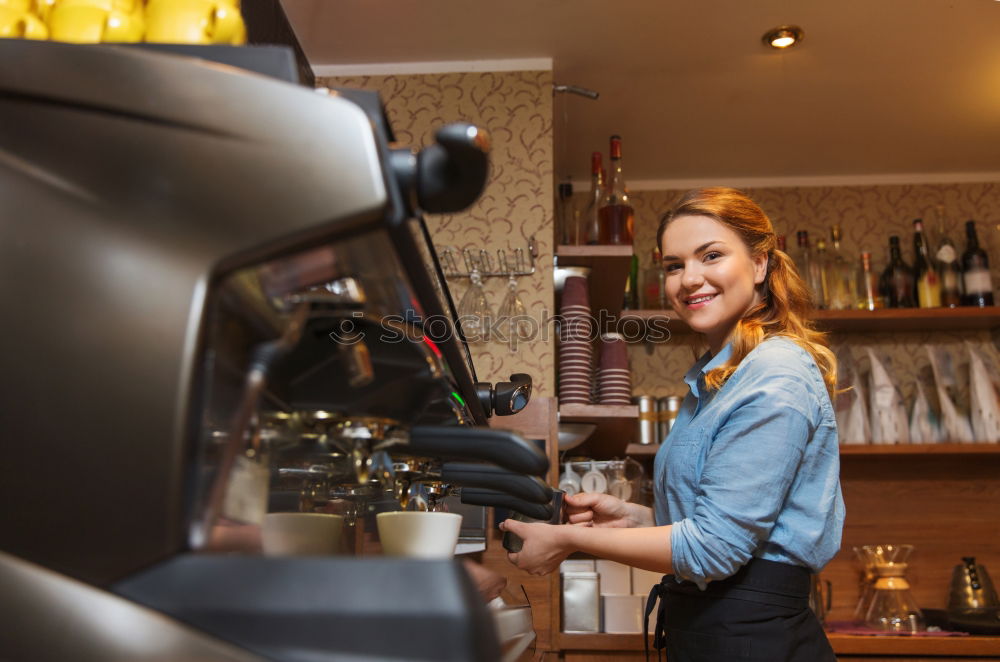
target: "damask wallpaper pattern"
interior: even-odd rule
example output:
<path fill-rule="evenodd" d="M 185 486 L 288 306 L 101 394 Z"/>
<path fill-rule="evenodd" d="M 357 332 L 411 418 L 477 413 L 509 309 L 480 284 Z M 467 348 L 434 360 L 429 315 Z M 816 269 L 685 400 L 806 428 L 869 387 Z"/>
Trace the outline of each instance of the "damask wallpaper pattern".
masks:
<path fill-rule="evenodd" d="M 551 316 L 553 296 L 552 271 L 553 256 L 552 71 L 522 71 L 514 72 L 340 77 L 317 80 L 319 86 L 379 90 L 399 144 L 416 147 L 432 144 L 435 130 L 450 122 L 465 121 L 487 130 L 492 138 L 491 171 L 485 193 L 470 209 L 456 214 L 427 216 L 427 222 L 438 251 L 446 247 L 489 251 L 495 261 L 497 249 L 504 249 L 508 256 L 533 240 L 537 248 L 536 273 L 517 279 L 517 291 L 529 317 L 541 321 Z M 512 372 L 525 372 L 533 375 L 536 395 L 554 396 L 554 344 L 550 333 L 542 333 L 514 347 L 495 341 L 473 343 L 470 347 L 479 380 L 505 381 Z M 507 278 L 490 278 L 483 283 L 489 304 L 495 315 L 507 292 Z M 451 293 L 457 305 L 469 286 L 469 279 L 448 279 Z"/>
<path fill-rule="evenodd" d="M 518 280 L 518 290 L 530 316 L 544 322 L 554 310 L 551 270 L 554 248 L 552 158 L 553 151 L 551 77 L 550 71 L 342 77 L 321 79 L 316 84 L 379 90 L 400 144 L 418 146 L 429 144 L 436 128 L 453 121 L 468 121 L 487 129 L 493 138 L 492 169 L 486 192 L 472 208 L 460 214 L 427 217 L 437 248 L 514 250 L 533 238 L 538 250 L 535 274 Z M 991 256 L 994 285 L 1000 285 L 1000 182 L 973 183 L 765 188 L 745 189 L 769 214 L 778 233 L 785 235 L 791 250 L 797 230 L 808 230 L 813 245 L 821 237 L 829 241 L 830 225 L 839 224 L 843 231 L 842 251 L 855 259 L 863 249 L 871 252 L 878 271 L 886 265 L 888 236 L 900 235 L 906 260 L 912 263 L 912 219 L 922 218 L 934 244 L 943 226 L 960 248 L 964 246 L 964 221 L 976 219 L 980 242 Z M 987 332 L 956 331 L 945 333 L 898 333 L 842 334 L 830 337 L 835 346 L 845 342 L 852 356 L 863 367 L 868 346 L 885 361 L 909 403 L 912 399 L 916 375 L 927 367 L 921 347 L 928 342 L 947 346 L 961 362 L 966 340 L 995 358 L 997 351 Z M 660 396 L 687 392 L 681 377 L 703 348 L 695 336 L 676 334 L 663 344 L 637 343 L 630 346 L 634 393 Z M 471 345 L 475 366 L 480 379 L 500 380 L 519 370 L 534 375 L 539 395 L 554 396 L 555 346 L 550 327 L 542 327 L 549 332 L 519 345 L 514 352 L 505 344 L 490 342 Z M 649 266 L 658 219 L 682 192 L 645 190 L 632 192 L 636 215 L 635 249 L 642 267 Z M 489 303 L 495 311 L 506 293 L 506 279 L 494 278 L 485 283 Z M 468 279 L 450 279 L 449 284 L 457 304 L 469 286 Z M 572 204 L 583 208 L 587 196 L 577 194 Z"/>

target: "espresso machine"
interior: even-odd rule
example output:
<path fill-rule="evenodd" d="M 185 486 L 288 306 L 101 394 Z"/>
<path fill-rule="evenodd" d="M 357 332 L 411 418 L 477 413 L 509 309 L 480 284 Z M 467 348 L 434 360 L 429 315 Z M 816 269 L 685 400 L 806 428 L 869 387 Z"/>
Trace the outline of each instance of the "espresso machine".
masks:
<path fill-rule="evenodd" d="M 502 653 L 495 621 L 460 563 L 383 557 L 370 553 L 372 509 L 440 509 L 450 502 L 509 508 L 536 519 L 550 518 L 552 492 L 542 479 L 549 465 L 541 449 L 513 433 L 488 427 L 489 417 L 520 412 L 530 399 L 531 378 L 520 373 L 499 384 L 478 381 L 421 213 L 458 211 L 475 201 L 487 180 L 489 137 L 471 124 L 444 125 L 432 145 L 418 151 L 396 145 L 380 101 L 373 92 L 309 89 L 254 64 L 285 53 L 210 47 L 177 53 L 131 46 L 93 46 L 0 39 L 0 126 L 0 194 L 7 346 L 0 371 L 4 451 L 0 466 L 0 658 L 15 660 L 495 660 Z M 342 556 L 272 558 L 259 553 L 259 528 L 268 511 L 342 512 L 351 530 Z"/>

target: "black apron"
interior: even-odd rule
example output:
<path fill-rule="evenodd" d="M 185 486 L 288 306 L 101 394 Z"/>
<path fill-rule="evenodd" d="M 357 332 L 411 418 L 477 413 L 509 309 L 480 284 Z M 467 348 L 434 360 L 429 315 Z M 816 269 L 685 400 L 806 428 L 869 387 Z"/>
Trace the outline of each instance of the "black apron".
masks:
<path fill-rule="evenodd" d="M 666 575 L 650 592 L 645 611 L 644 642 L 648 661 L 648 618 L 659 598 L 653 644 L 658 658 L 665 648 L 667 662 L 731 662 L 756 660 L 770 662 L 836 662 L 836 657 L 818 620 L 809 606 L 811 575 L 807 568 L 760 559 L 753 559 L 734 575 L 723 580 L 710 582 L 704 592 L 691 582 L 677 582 L 673 575 Z"/>

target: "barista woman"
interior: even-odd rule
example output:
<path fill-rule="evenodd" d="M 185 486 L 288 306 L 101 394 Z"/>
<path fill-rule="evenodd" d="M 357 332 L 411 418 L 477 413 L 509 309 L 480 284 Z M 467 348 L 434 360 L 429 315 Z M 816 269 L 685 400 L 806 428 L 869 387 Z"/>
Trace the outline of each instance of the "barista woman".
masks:
<path fill-rule="evenodd" d="M 669 662 L 764 660 L 771 662 L 822 662 L 836 660 L 820 625 L 808 606 L 811 573 L 821 570 L 839 549 L 845 508 L 840 491 L 837 429 L 830 396 L 836 385 L 836 363 L 822 336 L 809 327 L 810 298 L 788 255 L 777 249 L 773 227 L 761 208 L 740 191 L 724 188 L 691 190 L 662 218 L 656 238 L 663 256 L 668 299 L 679 316 L 707 342 L 708 350 L 684 376 L 690 390 L 671 431 L 657 453 L 654 468 L 655 505 L 652 509 L 602 494 L 586 493 L 566 498 L 569 525 L 557 526 L 508 520 L 501 525 L 524 539 L 522 551 L 508 555 L 517 567 L 538 574 L 553 572 L 570 553 L 578 551 L 668 575 L 651 592 L 647 611 L 660 597 L 655 647 L 665 646 Z"/>

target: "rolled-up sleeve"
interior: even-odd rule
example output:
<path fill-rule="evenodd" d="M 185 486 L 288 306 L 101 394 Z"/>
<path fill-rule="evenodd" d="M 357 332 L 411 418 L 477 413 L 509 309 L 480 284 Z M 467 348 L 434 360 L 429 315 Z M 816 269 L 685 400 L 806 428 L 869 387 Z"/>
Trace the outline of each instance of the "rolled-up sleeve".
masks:
<path fill-rule="evenodd" d="M 767 540 L 783 507 L 816 424 L 814 397 L 795 368 L 773 365 L 770 361 L 756 360 L 742 367 L 739 382 L 721 405 L 727 409 L 714 428 L 706 431 L 709 445 L 694 498 L 692 514 L 674 524 L 671 535 L 673 566 L 677 577 L 695 582 L 703 588 L 710 581 L 729 577 L 749 560 L 762 541 Z"/>

